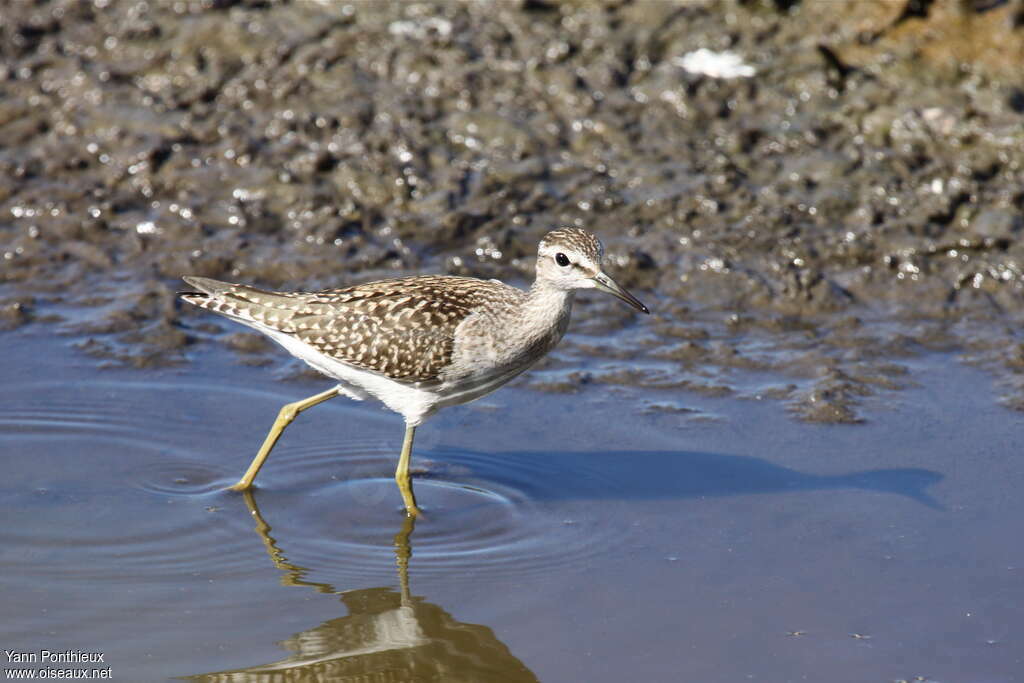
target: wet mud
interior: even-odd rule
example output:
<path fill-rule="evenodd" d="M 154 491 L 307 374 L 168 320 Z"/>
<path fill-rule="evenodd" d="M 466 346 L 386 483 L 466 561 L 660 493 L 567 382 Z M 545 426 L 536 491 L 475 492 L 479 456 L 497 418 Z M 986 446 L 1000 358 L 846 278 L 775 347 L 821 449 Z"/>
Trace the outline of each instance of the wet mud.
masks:
<path fill-rule="evenodd" d="M 914 383 L 913 358 L 934 351 L 954 352 L 998 376 L 994 400 L 1024 409 L 1024 344 L 1021 340 L 1024 194 L 1024 7 L 1021 2 L 605 2 L 405 3 L 59 0 L 4 5 L 0 39 L 0 330 L 47 324 L 103 365 L 156 366 L 187 363 L 195 345 L 219 337 L 247 364 L 282 364 L 281 354 L 253 336 L 174 302 L 184 273 L 286 289 L 333 287 L 396 274 L 442 272 L 529 282 L 537 239 L 554 225 L 584 225 L 605 239 L 610 271 L 654 309 L 654 318 L 639 320 L 616 303 L 583 296 L 570 337 L 524 386 L 555 392 L 628 386 L 659 394 L 641 409 L 683 411 L 690 392 L 778 400 L 804 421 L 858 422 L 866 405 Z M 701 48 L 742 56 L 748 76 L 721 78 L 687 71 L 685 56 Z"/>

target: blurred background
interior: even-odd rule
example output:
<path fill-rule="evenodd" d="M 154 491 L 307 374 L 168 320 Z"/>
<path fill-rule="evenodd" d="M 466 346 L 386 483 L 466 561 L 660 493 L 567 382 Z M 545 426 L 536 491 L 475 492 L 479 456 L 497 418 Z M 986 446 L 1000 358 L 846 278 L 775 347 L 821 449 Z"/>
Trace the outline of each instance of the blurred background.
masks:
<path fill-rule="evenodd" d="M 287 670 L 294 680 L 336 680 L 390 670 L 396 680 L 649 680 L 1020 681 L 1024 666 L 1019 446 L 1024 395 L 1024 0 L 785 0 L 398 2 L 315 0 L 0 0 L 0 382 L 3 534 L 4 648 L 105 649 L 116 681 L 202 674 L 202 680 L 263 680 Z M 647 318 L 607 297 L 580 295 L 563 345 L 508 389 L 435 419 L 417 434 L 417 490 L 429 514 L 416 530 L 402 529 L 391 480 L 400 426 L 374 407 L 337 401 L 302 416 L 275 453 L 253 501 L 220 490 L 240 474 L 281 404 L 325 389 L 324 381 L 259 335 L 175 301 L 186 273 L 286 290 L 313 290 L 420 272 L 472 275 L 528 287 L 539 237 L 565 224 L 588 227 L 605 241 L 607 271 L 653 309 Z"/>

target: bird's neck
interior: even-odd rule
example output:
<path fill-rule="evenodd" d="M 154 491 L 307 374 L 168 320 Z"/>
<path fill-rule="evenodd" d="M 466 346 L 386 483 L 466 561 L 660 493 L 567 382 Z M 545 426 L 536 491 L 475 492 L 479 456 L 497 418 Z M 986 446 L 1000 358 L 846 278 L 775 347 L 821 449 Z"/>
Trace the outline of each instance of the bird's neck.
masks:
<path fill-rule="evenodd" d="M 525 327 L 530 329 L 547 330 L 558 328 L 560 337 L 567 328 L 575 291 L 558 288 L 539 280 L 534 282 L 529 291 L 524 305 L 521 309 L 521 313 L 524 318 Z"/>

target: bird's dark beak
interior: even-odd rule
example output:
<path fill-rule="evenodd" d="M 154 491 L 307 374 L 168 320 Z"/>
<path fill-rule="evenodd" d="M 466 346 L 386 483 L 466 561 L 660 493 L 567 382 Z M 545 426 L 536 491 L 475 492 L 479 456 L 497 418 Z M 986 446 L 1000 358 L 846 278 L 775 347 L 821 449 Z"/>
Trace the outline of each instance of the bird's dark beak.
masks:
<path fill-rule="evenodd" d="M 649 309 L 635 297 L 626 290 L 620 286 L 610 277 L 601 270 L 591 279 L 595 284 L 595 288 L 608 293 L 627 303 L 634 308 L 646 314 L 650 313 Z"/>

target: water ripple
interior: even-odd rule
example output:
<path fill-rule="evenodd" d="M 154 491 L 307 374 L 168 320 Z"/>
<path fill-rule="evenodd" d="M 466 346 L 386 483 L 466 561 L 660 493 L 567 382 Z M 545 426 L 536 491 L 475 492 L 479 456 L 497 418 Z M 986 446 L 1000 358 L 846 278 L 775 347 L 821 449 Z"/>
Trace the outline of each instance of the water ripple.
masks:
<path fill-rule="evenodd" d="M 189 575 L 235 575 L 250 570 L 252 555 L 237 551 L 248 548 L 248 521 L 225 513 L 233 497 L 223 491 L 233 475 L 224 465 L 203 460 L 204 445 L 217 438 L 217 426 L 200 418 L 214 392 L 223 401 L 226 391 L 207 387 L 104 382 L 79 385 L 42 383 L 14 386 L 0 401 L 0 445 L 6 475 L 0 487 L 9 509 L 3 544 L 23 580 L 68 579 L 80 582 L 111 580 L 158 581 Z"/>
<path fill-rule="evenodd" d="M 4 548 L 16 551 L 19 574 L 34 579 L 159 581 L 184 575 L 231 578 L 267 568 L 243 495 L 223 490 L 237 478 L 250 453 L 239 459 L 238 424 L 259 432 L 251 416 L 266 413 L 268 424 L 283 401 L 280 395 L 204 385 L 105 382 L 84 385 L 34 384 L 13 387 L 0 402 L 0 443 L 7 475 L 0 488 L 14 514 L 4 533 Z M 598 467 L 538 453 L 522 455 L 425 448 L 414 453 L 413 472 L 416 493 L 425 513 L 414 534 L 412 572 L 415 576 L 459 576 L 462 581 L 505 580 L 581 566 L 629 533 L 609 515 L 595 514 L 586 491 L 606 492 L 614 486 Z M 353 429 L 296 429 L 276 448 L 253 496 L 290 558 L 318 580 L 342 587 L 357 583 L 379 585 L 383 577 L 394 577 L 394 535 L 403 515 L 394 476 L 399 438 L 348 438 Z M 568 485 L 578 496 L 567 499 L 559 493 Z M 247 443 L 260 438 L 246 433 Z"/>
<path fill-rule="evenodd" d="M 574 502 L 561 500 L 561 487 L 570 486 L 578 493 L 590 490 L 607 491 L 613 484 L 602 477 L 600 468 L 588 468 L 575 461 L 571 472 L 561 459 L 447 449 L 418 454 L 413 459 L 414 486 L 423 514 L 412 540 L 414 559 L 411 564 L 415 575 L 458 575 L 467 580 L 524 577 L 585 564 L 597 553 L 606 551 L 627 529 L 594 515 L 584 495 Z M 340 444 L 324 442 L 291 449 L 280 457 L 273 483 L 253 496 L 294 563 L 324 574 L 324 582 L 337 584 L 394 570 L 393 537 L 403 514 L 393 475 L 397 457 L 393 449 L 381 444 Z"/>

